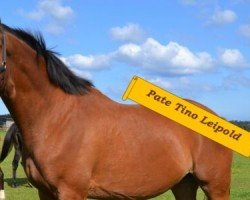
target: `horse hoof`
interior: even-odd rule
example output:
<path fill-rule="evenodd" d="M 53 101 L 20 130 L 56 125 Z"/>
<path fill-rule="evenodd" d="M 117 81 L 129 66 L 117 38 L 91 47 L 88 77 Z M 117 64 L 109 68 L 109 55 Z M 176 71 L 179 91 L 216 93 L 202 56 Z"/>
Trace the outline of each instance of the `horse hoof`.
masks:
<path fill-rule="evenodd" d="M 32 188 L 33 188 L 32 184 L 29 182 L 28 181 L 28 186 Z"/>
<path fill-rule="evenodd" d="M 17 184 L 16 183 L 12 183 L 12 188 L 17 188 Z"/>
<path fill-rule="evenodd" d="M 0 190 L 0 200 L 5 200 L 5 194 L 4 190 Z"/>

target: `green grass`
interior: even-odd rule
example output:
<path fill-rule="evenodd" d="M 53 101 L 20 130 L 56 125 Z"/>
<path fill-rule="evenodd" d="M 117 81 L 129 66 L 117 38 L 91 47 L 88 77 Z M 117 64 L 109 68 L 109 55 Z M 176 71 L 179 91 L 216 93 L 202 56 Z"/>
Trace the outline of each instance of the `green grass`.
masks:
<path fill-rule="evenodd" d="M 6 200 L 39 200 L 38 196 L 37 191 L 35 188 L 31 188 L 28 184 L 23 168 L 20 163 L 17 172 L 17 178 L 18 186 L 17 188 L 13 188 L 11 187 L 12 175 L 12 162 L 14 154 L 14 153 L 13 149 L 8 156 L 1 165 L 1 167 L 4 173 L 4 176 Z M 4 132 L 0 132 L 1 141 L 0 139 L 1 144 L 0 147 L 2 146 L 3 139 L 5 134 Z"/>
<path fill-rule="evenodd" d="M 11 186 L 12 168 L 11 164 L 13 157 L 13 150 L 6 159 L 1 165 L 1 167 L 4 172 L 5 176 L 5 184 L 6 200 L 38 200 L 37 189 L 29 187 L 25 174 L 20 163 L 17 173 L 18 180 L 18 187 L 14 189 Z M 250 200 L 250 159 L 236 154 L 234 156 L 232 175 L 231 199 L 232 200 Z M 153 200 L 170 200 L 175 199 L 170 191 L 164 194 L 152 199 Z M 199 189 L 197 197 L 198 200 L 203 200 L 204 196 L 203 192 Z M 5 133 L 0 131 L 1 142 L 2 144 L 3 138 Z M 0 146 L 1 148 L 1 143 Z"/>

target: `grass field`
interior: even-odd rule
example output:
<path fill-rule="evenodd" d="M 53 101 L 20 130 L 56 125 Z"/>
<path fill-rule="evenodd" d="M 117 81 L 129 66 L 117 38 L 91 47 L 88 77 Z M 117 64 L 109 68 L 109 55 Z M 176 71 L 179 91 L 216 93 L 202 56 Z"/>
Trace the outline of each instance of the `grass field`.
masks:
<path fill-rule="evenodd" d="M 26 178 L 21 165 L 19 167 L 17 172 L 18 182 L 18 188 L 12 188 L 11 183 L 12 171 L 11 164 L 13 157 L 13 150 L 5 161 L 0 165 L 5 174 L 5 184 L 6 200 L 38 200 L 37 190 L 28 186 Z M 234 200 L 250 200 L 250 159 L 241 156 L 235 153 L 234 158 L 232 176 L 231 199 Z M 170 200 L 174 199 L 170 191 L 166 193 L 152 200 Z M 204 194 L 199 189 L 198 196 L 197 200 L 204 200 Z M 4 132 L 0 132 L 1 142 L 3 142 Z"/>

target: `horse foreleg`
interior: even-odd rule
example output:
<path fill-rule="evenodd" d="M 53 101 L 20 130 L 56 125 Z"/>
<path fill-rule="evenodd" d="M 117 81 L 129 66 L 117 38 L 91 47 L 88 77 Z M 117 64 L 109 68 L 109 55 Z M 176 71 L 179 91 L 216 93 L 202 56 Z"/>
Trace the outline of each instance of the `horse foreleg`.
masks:
<path fill-rule="evenodd" d="M 1 168 L 0 169 L 0 200 L 4 200 L 5 199 L 4 184 L 4 174 Z"/>
<path fill-rule="evenodd" d="M 59 197 L 58 200 L 67 200 L 71 199 L 78 200 L 85 200 L 87 199 L 87 190 L 85 190 L 84 189 L 80 191 L 76 191 L 74 187 L 74 189 L 66 185 L 64 186 L 59 187 L 58 192 Z M 84 192 L 85 191 L 86 191 L 86 193 Z"/>
<path fill-rule="evenodd" d="M 39 197 L 39 199 L 42 200 L 56 200 L 56 198 L 46 192 L 44 192 L 40 190 L 38 191 Z"/>
<path fill-rule="evenodd" d="M 87 198 L 87 194 L 86 196 L 84 195 L 79 194 L 74 192 L 75 191 L 66 191 L 68 192 L 64 191 L 66 192 L 60 192 L 59 195 L 59 199 L 57 200 L 67 200 L 71 199 L 78 200 L 86 200 Z"/>
<path fill-rule="evenodd" d="M 230 198 L 230 193 L 231 171 L 231 166 L 227 163 L 231 163 L 230 161 L 226 160 L 227 156 L 226 154 L 221 156 L 223 158 L 219 159 L 220 158 L 214 159 L 214 162 L 207 163 L 205 162 L 197 166 L 194 173 L 199 182 L 201 187 L 209 200 L 229 200 Z M 232 158 L 227 158 L 230 159 Z"/>
<path fill-rule="evenodd" d="M 197 182 L 193 176 L 192 174 L 188 174 L 177 184 L 171 189 L 174 195 L 176 200 L 196 200 L 196 195 L 198 187 L 198 183 Z"/>
<path fill-rule="evenodd" d="M 203 186 L 201 186 L 206 195 L 207 195 L 208 199 L 209 200 L 229 200 L 230 198 L 230 188 L 229 186 L 225 187 L 225 185 L 217 184 L 219 183 L 212 183 L 214 182 L 206 184 Z"/>
<path fill-rule="evenodd" d="M 57 197 L 55 197 L 51 194 L 50 194 L 47 192 L 46 192 L 39 190 L 39 199 L 42 200 L 72 200 L 70 199 L 75 200 L 86 200 L 87 198 L 87 194 L 86 196 L 81 194 L 79 194 L 74 191 L 67 188 L 62 189 L 64 190 L 60 189 L 58 191 Z"/>

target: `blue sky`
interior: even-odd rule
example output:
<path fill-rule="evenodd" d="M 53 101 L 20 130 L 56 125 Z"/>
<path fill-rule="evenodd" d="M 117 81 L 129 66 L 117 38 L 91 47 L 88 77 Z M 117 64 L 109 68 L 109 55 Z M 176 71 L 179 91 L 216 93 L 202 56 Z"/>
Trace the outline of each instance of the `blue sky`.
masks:
<path fill-rule="evenodd" d="M 133 75 L 138 75 L 164 88 L 179 96 L 192 99 L 202 103 L 211 108 L 216 112 L 227 119 L 250 120 L 250 37 L 250 0 L 229 0 L 225 1 L 207 0 L 130 0 L 84 0 L 80 1 L 66 0 L 30 0 L 16 1 L 10 0 L 1 2 L 0 15 L 3 22 L 9 26 L 22 28 L 34 31 L 41 31 L 45 38 L 47 45 L 61 54 L 61 59 L 65 62 L 77 73 L 92 80 L 97 88 L 114 100 L 121 102 L 121 97 Z M 0 114 L 9 113 L 1 101 L 0 101 Z"/>

